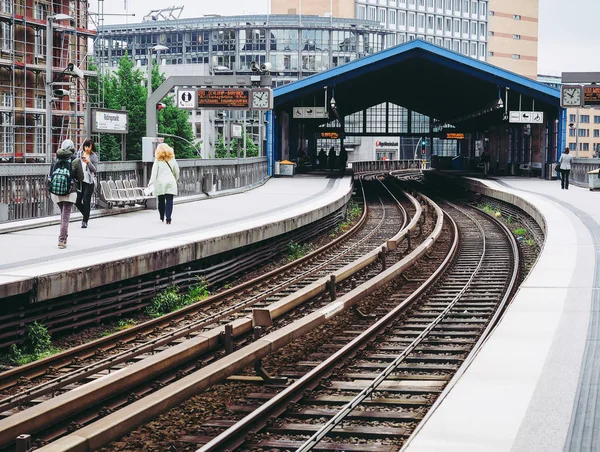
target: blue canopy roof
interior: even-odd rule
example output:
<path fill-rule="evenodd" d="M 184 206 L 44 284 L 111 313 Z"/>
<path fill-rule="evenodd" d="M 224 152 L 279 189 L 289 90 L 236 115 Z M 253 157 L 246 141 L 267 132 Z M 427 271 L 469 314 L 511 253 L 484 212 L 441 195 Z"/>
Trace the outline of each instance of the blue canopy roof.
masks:
<path fill-rule="evenodd" d="M 475 112 L 483 111 L 491 105 L 497 105 L 498 99 L 505 100 L 505 89 L 509 90 L 509 110 L 529 110 L 544 111 L 553 116 L 557 116 L 560 103 L 560 91 L 517 74 L 496 67 L 488 63 L 476 60 L 421 40 L 414 40 L 275 89 L 275 110 L 287 109 L 297 106 L 322 105 L 323 87 L 333 88 L 338 111 L 344 116 L 387 101 L 403 106 L 441 120 L 464 120 Z"/>

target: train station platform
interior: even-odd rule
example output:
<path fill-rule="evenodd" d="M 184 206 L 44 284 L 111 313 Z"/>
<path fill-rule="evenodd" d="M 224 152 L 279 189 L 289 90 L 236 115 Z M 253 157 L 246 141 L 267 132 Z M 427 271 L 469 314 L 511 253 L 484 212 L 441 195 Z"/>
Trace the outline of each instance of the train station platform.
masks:
<path fill-rule="evenodd" d="M 510 201 L 513 197 L 541 214 L 546 228 L 546 241 L 536 264 L 522 285 L 497 327 L 463 372 L 451 382 L 403 450 L 409 452 L 573 451 L 591 451 L 600 449 L 600 411 L 598 391 L 600 380 L 599 318 L 600 194 L 575 186 L 562 191 L 560 182 L 526 178 L 478 179 L 466 178 L 464 184 L 480 192 Z"/>
<path fill-rule="evenodd" d="M 20 229 L 18 222 L 10 223 L 10 232 L 0 233 L 0 298 L 22 294 L 29 294 L 31 302 L 38 302 L 105 285 L 200 259 L 271 238 L 319 220 L 344 206 L 351 196 L 353 188 L 351 176 L 329 178 L 325 176 L 297 175 L 292 178 L 269 179 L 265 184 L 255 189 L 223 197 L 192 202 L 177 203 L 174 208 L 172 224 L 161 223 L 156 210 L 141 210 L 91 219 L 88 229 L 81 229 L 79 221 L 70 224 L 67 250 L 57 248 L 59 228 L 55 217 L 45 220 L 37 227 L 25 221 Z"/>

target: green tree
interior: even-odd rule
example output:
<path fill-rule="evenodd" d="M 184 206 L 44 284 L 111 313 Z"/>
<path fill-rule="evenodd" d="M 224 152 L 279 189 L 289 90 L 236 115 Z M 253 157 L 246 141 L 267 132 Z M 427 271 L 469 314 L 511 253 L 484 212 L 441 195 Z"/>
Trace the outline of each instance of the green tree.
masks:
<path fill-rule="evenodd" d="M 242 139 L 245 139 L 246 143 L 246 157 L 258 157 L 259 149 L 258 145 L 254 143 L 250 136 L 249 136 L 244 131 Z M 237 145 L 238 139 L 234 139 L 232 142 L 232 151 L 233 149 L 232 155 L 234 152 L 237 156 Z M 240 146 L 240 157 L 243 157 L 244 152 L 243 151 L 243 141 Z"/>

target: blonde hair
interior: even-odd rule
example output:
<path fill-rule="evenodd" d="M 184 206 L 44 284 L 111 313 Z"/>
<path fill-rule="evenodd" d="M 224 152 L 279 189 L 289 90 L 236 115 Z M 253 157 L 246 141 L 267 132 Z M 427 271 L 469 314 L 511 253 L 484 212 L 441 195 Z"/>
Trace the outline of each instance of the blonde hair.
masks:
<path fill-rule="evenodd" d="M 156 154 L 156 159 L 159 161 L 167 161 L 171 160 L 175 157 L 173 148 L 171 148 L 168 144 L 164 143 L 162 143 L 157 146 L 155 156 Z"/>

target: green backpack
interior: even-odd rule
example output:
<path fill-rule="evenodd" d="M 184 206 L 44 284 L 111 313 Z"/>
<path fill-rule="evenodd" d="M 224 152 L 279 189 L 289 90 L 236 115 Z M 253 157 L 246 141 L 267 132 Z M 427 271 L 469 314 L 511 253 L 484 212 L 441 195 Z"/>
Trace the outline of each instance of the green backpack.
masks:
<path fill-rule="evenodd" d="M 49 177 L 48 189 L 50 193 L 60 196 L 62 196 L 70 194 L 73 184 L 71 160 L 69 159 L 58 159 Z"/>

